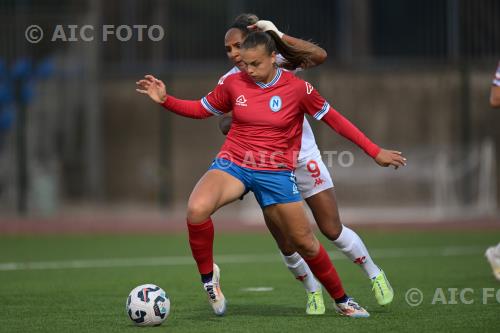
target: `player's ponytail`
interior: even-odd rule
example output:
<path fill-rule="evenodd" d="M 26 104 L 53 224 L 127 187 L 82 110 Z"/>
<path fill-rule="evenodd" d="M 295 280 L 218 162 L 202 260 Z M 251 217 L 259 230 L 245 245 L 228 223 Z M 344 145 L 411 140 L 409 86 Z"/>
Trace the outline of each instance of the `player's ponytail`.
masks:
<path fill-rule="evenodd" d="M 301 68 L 305 69 L 314 66 L 314 62 L 312 60 L 312 53 L 308 51 L 298 49 L 290 45 L 281 39 L 276 32 L 270 30 L 265 32 L 270 35 L 275 42 L 277 51 L 285 58 L 286 62 L 280 66 L 288 69 L 293 70 L 297 68 Z"/>
<path fill-rule="evenodd" d="M 269 31 L 265 32 L 252 32 L 248 34 L 241 46 L 241 48 L 246 49 L 253 48 L 263 44 L 269 56 L 273 51 L 282 55 L 286 61 L 286 62 L 280 66 L 292 70 L 300 67 L 303 68 L 308 68 L 314 64 L 311 59 L 312 53 L 307 51 L 300 50 L 286 43 L 273 31 Z"/>

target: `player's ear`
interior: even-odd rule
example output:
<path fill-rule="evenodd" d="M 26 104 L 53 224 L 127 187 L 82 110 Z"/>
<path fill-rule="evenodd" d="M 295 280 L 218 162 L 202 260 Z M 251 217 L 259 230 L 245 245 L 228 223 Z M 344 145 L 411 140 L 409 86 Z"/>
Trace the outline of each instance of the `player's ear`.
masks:
<path fill-rule="evenodd" d="M 276 52 L 274 51 L 272 51 L 271 56 L 272 60 L 271 61 L 274 66 L 277 66 L 276 57 Z"/>

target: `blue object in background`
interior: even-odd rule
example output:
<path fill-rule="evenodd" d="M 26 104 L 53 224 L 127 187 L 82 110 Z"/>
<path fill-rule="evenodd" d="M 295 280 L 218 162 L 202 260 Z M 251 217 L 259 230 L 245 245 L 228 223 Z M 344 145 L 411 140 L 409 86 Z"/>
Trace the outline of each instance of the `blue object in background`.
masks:
<path fill-rule="evenodd" d="M 25 105 L 27 105 L 34 99 L 35 95 L 35 90 L 34 88 L 35 84 L 35 80 L 31 79 L 22 83 L 20 94 L 20 102 Z"/>
<path fill-rule="evenodd" d="M 9 131 L 13 126 L 15 119 L 15 109 L 14 105 L 11 104 L 0 108 L 0 133 Z"/>
<path fill-rule="evenodd" d="M 46 58 L 38 64 L 35 70 L 35 75 L 37 79 L 47 79 L 54 74 L 55 70 L 55 64 L 52 58 Z"/>
<path fill-rule="evenodd" d="M 4 80 L 7 79 L 8 75 L 8 71 L 7 66 L 4 59 L 0 58 L 0 80 Z"/>
<path fill-rule="evenodd" d="M 4 106 L 4 105 L 12 103 L 14 100 L 14 96 L 12 87 L 10 83 L 6 80 L 1 80 L 0 83 L 0 107 Z"/>
<path fill-rule="evenodd" d="M 27 58 L 21 58 L 16 61 L 12 67 L 11 71 L 11 75 L 13 79 L 20 80 L 26 79 L 32 74 L 32 70 L 33 68 L 31 60 Z"/>

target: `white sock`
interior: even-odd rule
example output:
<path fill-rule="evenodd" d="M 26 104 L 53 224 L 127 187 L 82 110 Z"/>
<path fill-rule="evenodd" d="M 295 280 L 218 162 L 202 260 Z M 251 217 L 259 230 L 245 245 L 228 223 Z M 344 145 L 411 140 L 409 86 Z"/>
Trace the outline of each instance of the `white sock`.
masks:
<path fill-rule="evenodd" d="M 366 247 L 360 237 L 352 230 L 343 225 L 342 231 L 340 235 L 333 243 L 336 247 L 346 255 L 350 260 L 359 265 L 370 279 L 372 279 L 377 276 L 380 272 L 380 268 L 375 264 L 370 256 Z"/>
<path fill-rule="evenodd" d="M 282 252 L 281 254 L 286 265 L 295 278 L 303 283 L 305 289 L 309 292 L 315 292 L 321 289 L 320 284 L 316 280 L 312 272 L 307 264 L 301 256 L 296 252 L 289 256 L 285 256 Z"/>
<path fill-rule="evenodd" d="M 494 252 L 497 257 L 500 257 L 500 243 L 494 248 Z"/>

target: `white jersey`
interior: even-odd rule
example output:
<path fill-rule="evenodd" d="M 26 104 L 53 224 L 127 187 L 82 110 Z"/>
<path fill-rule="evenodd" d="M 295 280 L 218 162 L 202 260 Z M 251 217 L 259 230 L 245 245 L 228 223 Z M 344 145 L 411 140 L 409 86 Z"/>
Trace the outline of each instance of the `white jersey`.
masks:
<path fill-rule="evenodd" d="M 299 153 L 298 162 L 300 163 L 306 160 L 310 157 L 320 155 L 320 153 L 315 140 L 314 134 L 310 125 L 305 116 L 304 117 L 302 134 L 301 143 L 301 148 Z M 225 74 L 219 79 L 219 83 L 223 82 L 226 77 L 233 74 L 240 72 L 238 67 L 235 66 Z M 281 64 L 285 61 L 283 57 L 278 53 L 277 59 L 277 63 Z M 299 68 L 292 71 L 295 74 L 302 69 Z"/>

